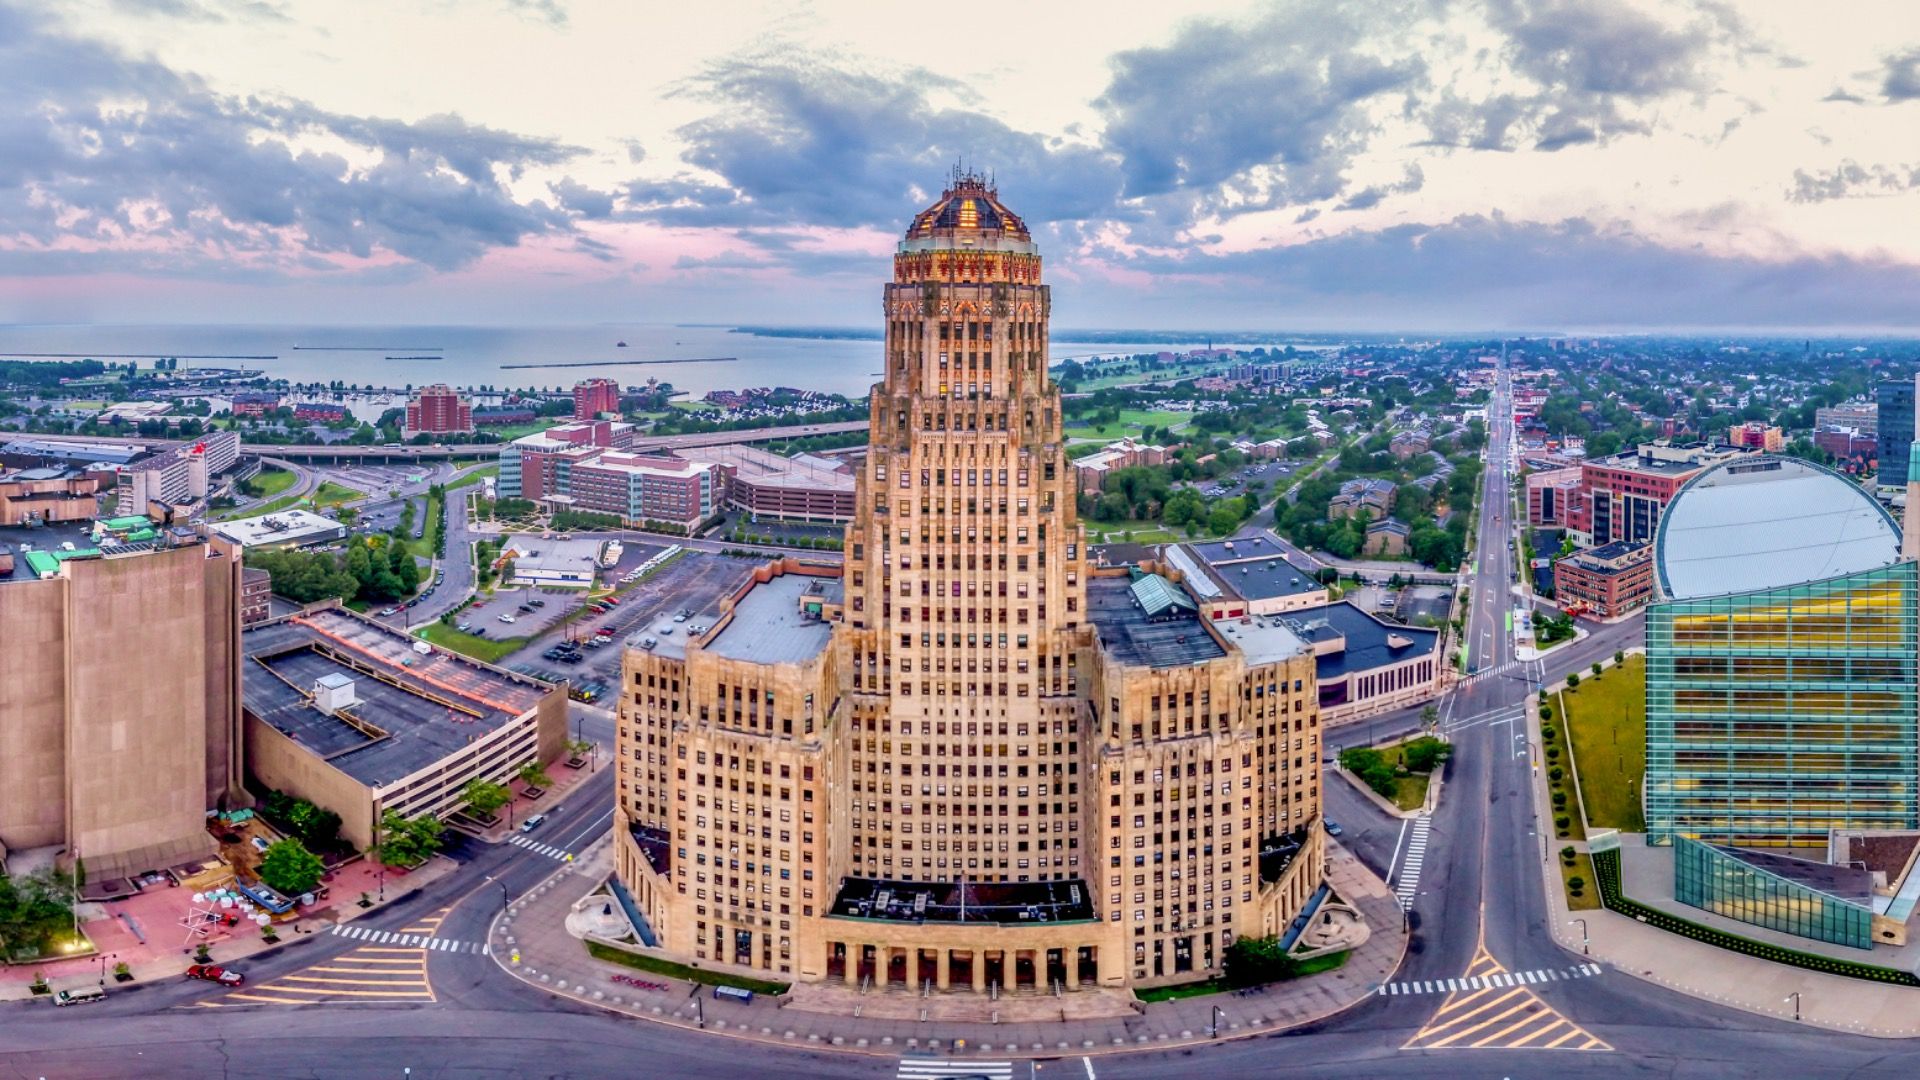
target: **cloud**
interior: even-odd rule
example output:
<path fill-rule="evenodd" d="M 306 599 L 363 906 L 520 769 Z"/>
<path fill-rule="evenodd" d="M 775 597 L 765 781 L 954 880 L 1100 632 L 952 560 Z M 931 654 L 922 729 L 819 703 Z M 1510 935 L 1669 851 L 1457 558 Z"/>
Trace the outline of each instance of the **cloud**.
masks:
<path fill-rule="evenodd" d="M 1841 87 L 1836 87 L 1820 100 L 1824 102 L 1849 103 L 1856 104 L 1864 103 L 1864 98 Z"/>
<path fill-rule="evenodd" d="M 1104 142 L 1121 159 L 1128 197 L 1150 197 L 1176 192 L 1211 194 L 1231 186 L 1242 199 L 1209 201 L 1211 208 L 1230 212 L 1333 198 L 1345 188 L 1344 172 L 1366 146 L 1377 125 L 1370 106 L 1416 86 L 1424 77 L 1424 64 L 1410 49 L 1396 48 L 1388 31 L 1409 5 L 1392 5 L 1364 18 L 1360 7 L 1290 5 L 1273 11 L 1250 25 L 1208 20 L 1189 22 L 1170 44 L 1125 51 L 1111 58 L 1112 81 L 1094 104 L 1105 120 Z"/>
<path fill-rule="evenodd" d="M 176 253 L 183 272 L 194 272 L 209 251 L 254 271 L 305 265 L 309 255 L 373 262 L 392 257 L 441 270 L 463 267 L 495 248 L 515 246 L 530 236 L 571 230 L 568 215 L 554 205 L 517 200 L 505 185 L 529 167 L 560 165 L 581 152 L 556 140 L 501 131 L 446 114 L 413 122 L 333 113 L 303 101 L 229 96 L 149 59 L 134 59 L 96 41 L 65 35 L 44 18 L 0 5 L 0 97 L 14 104 L 0 124 L 0 240 L 26 250 L 61 246 Z M 157 265 L 129 256 L 128 265 Z"/>
<path fill-rule="evenodd" d="M 1786 192 L 1787 201 L 1798 203 L 1817 203 L 1840 199 L 1892 195 L 1920 186 L 1920 165 L 1883 165 L 1863 166 L 1849 159 L 1831 169 L 1813 172 L 1802 169 L 1795 170 L 1793 184 Z"/>
<path fill-rule="evenodd" d="M 263 22 L 292 22 L 283 5 L 269 0 L 110 0 L 109 6 L 117 13 L 138 17 L 161 17 L 200 22 L 219 23 L 231 20 Z"/>
<path fill-rule="evenodd" d="M 1910 48 L 1883 58 L 1882 92 L 1889 103 L 1912 100 L 1920 97 L 1920 48 Z"/>
<path fill-rule="evenodd" d="M 1335 208 L 1340 211 L 1351 211 L 1369 209 L 1379 204 L 1391 195 L 1411 193 L 1420 190 L 1424 183 L 1424 171 L 1416 164 L 1408 164 L 1402 181 L 1392 184 L 1370 186 L 1349 196 Z"/>
<path fill-rule="evenodd" d="M 564 178 L 548 185 L 565 209 L 578 213 L 589 219 L 603 219 L 611 216 L 614 206 L 614 194 L 601 192 L 568 178 Z"/>
<path fill-rule="evenodd" d="M 567 12 L 557 0 L 504 0 L 508 10 L 547 23 L 556 28 L 566 25 L 568 18 Z"/>

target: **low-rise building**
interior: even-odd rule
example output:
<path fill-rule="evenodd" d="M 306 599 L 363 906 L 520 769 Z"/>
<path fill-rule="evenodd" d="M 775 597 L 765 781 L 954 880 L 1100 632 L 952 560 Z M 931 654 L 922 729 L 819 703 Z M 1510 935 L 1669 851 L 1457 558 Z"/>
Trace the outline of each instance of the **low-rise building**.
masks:
<path fill-rule="evenodd" d="M 1379 478 L 1358 478 L 1344 482 L 1329 504 L 1328 513 L 1329 520 L 1348 517 L 1364 512 L 1375 518 L 1384 516 L 1392 511 L 1397 490 L 1393 483 Z"/>
<path fill-rule="evenodd" d="M 271 391 L 242 391 L 232 394 L 230 409 L 233 415 L 263 415 L 279 407 L 281 399 L 279 394 Z"/>
<path fill-rule="evenodd" d="M 93 520 L 100 512 L 103 494 L 110 486 L 111 474 L 54 466 L 0 473 L 0 527 Z"/>
<path fill-rule="evenodd" d="M 1432 435 L 1426 428 L 1414 428 L 1394 435 L 1390 441 L 1389 450 L 1394 458 L 1402 460 L 1430 451 L 1432 444 Z"/>
<path fill-rule="evenodd" d="M 271 615 L 272 580 L 269 571 L 260 568 L 248 567 L 243 569 L 240 599 L 240 621 L 243 628 L 266 621 Z"/>
<path fill-rule="evenodd" d="M 1292 562 L 1272 539 L 1256 536 L 1216 542 L 1170 545 L 1163 549 L 1163 557 L 1170 568 L 1181 575 L 1182 583 L 1197 600 L 1204 616 L 1210 620 L 1234 619 L 1250 615 L 1269 615 L 1327 604 L 1328 591 L 1315 572 Z"/>
<path fill-rule="evenodd" d="M 854 513 L 855 480 L 853 467 L 843 459 L 805 453 L 789 458 L 744 444 L 728 444 L 675 450 L 675 456 L 690 461 L 710 464 L 720 469 L 724 477 L 725 500 L 728 505 L 763 518 L 808 522 L 843 523 Z"/>
<path fill-rule="evenodd" d="M 1403 522 L 1390 518 L 1383 518 L 1368 523 L 1365 532 L 1363 551 L 1367 554 L 1378 557 L 1398 557 L 1406 554 L 1410 528 Z"/>
<path fill-rule="evenodd" d="M 1769 453 L 1777 453 L 1784 445 L 1783 431 L 1778 427 L 1757 421 L 1751 421 L 1731 426 L 1728 433 L 1728 444 L 1737 447 L 1755 449 Z"/>
<path fill-rule="evenodd" d="M 1529 526 L 1535 528 L 1565 526 L 1573 504 L 1580 496 L 1583 471 L 1579 465 L 1528 473 L 1525 479 L 1528 521 Z"/>
<path fill-rule="evenodd" d="M 1438 694 L 1442 661 L 1440 630 L 1385 623 L 1346 600 L 1276 616 L 1291 632 L 1310 644 L 1314 653 L 1322 723 L 1330 726 L 1432 699 Z M 1236 623 L 1225 622 L 1217 624 L 1231 640 Z"/>
<path fill-rule="evenodd" d="M 218 522 L 211 526 L 214 531 L 227 540 L 246 548 L 269 549 L 312 546 L 336 542 L 346 538 L 348 528 L 339 521 L 303 509 L 290 509 L 267 514 Z"/>
<path fill-rule="evenodd" d="M 1603 618 L 1617 617 L 1645 607 L 1653 598 L 1653 577 L 1652 544 L 1647 541 L 1617 541 L 1609 544 L 1575 553 L 1557 561 L 1554 570 L 1555 598 L 1562 608 Z"/>
<path fill-rule="evenodd" d="M 376 843 L 375 826 L 387 809 L 409 818 L 427 814 L 444 819 L 464 805 L 463 788 L 475 778 L 504 783 L 529 761 L 549 765 L 562 754 L 566 733 L 566 699 L 561 688 L 438 649 L 335 605 L 264 621 L 242 632 L 245 761 L 250 785 L 284 791 L 341 815 L 343 836 L 361 850 Z"/>

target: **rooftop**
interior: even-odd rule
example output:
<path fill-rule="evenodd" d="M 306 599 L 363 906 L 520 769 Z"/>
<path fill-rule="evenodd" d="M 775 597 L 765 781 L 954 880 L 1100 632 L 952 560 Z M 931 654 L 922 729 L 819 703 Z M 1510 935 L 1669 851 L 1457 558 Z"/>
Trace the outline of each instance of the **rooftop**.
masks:
<path fill-rule="evenodd" d="M 1602 573 L 1618 571 L 1640 563 L 1651 554 L 1651 543 L 1646 541 L 1616 541 L 1572 554 L 1559 561 Z"/>
<path fill-rule="evenodd" d="M 291 509 L 269 514 L 220 522 L 212 526 L 216 533 L 244 547 L 314 542 L 343 536 L 345 528 L 339 521 L 305 510 Z"/>
<path fill-rule="evenodd" d="M 1230 592 L 1246 601 L 1259 601 L 1319 592 L 1325 589 L 1312 572 L 1301 568 L 1283 556 L 1275 556 L 1214 567 L 1211 572 Z"/>
<path fill-rule="evenodd" d="M 1276 616 L 1252 616 L 1240 619 L 1216 620 L 1213 627 L 1240 651 L 1249 667 L 1272 663 L 1290 658 L 1308 650 L 1308 644 L 1288 626 L 1283 618 Z"/>
<path fill-rule="evenodd" d="M 730 617 L 704 646 L 705 651 L 721 657 L 763 664 L 804 663 L 821 653 L 830 642 L 833 627 L 816 612 L 808 612 L 803 605 L 833 603 L 828 586 L 840 584 L 826 578 L 787 572 L 751 586 L 734 604 Z"/>
<path fill-rule="evenodd" d="M 1226 540 L 1185 544 L 1201 561 L 1211 565 L 1217 565 L 1254 559 L 1271 557 L 1282 553 L 1282 548 L 1270 539 L 1257 535 Z"/>
<path fill-rule="evenodd" d="M 676 455 L 688 460 L 732 467 L 740 480 L 760 486 L 853 491 L 855 482 L 852 469 L 843 462 L 811 454 L 803 454 L 790 458 L 743 444 L 724 444 L 719 446 L 677 449 Z"/>
<path fill-rule="evenodd" d="M 1323 643 L 1337 637 L 1345 640 L 1342 649 L 1318 654 L 1316 664 L 1318 678 L 1325 679 L 1374 670 L 1420 655 L 1436 653 L 1440 634 L 1437 630 L 1386 623 L 1373 617 L 1346 600 L 1332 604 L 1294 612 L 1278 617 L 1286 627 L 1306 642 Z"/>
<path fill-rule="evenodd" d="M 1156 667 L 1172 667 L 1202 663 L 1227 654 L 1196 617 L 1184 617 L 1155 622 L 1134 601 L 1130 580 L 1124 576 L 1100 576 L 1087 581 L 1089 615 L 1099 635 L 1102 650 L 1120 663 Z"/>
<path fill-rule="evenodd" d="M 241 676 L 245 709 L 355 780 L 375 788 L 401 780 L 535 708 L 552 687 L 437 650 L 429 657 L 413 652 L 411 638 L 336 607 L 263 623 L 242 632 L 242 650 L 248 660 Z M 331 717 L 312 705 L 312 688 L 330 679 L 351 679 L 357 702 Z"/>
<path fill-rule="evenodd" d="M 1899 559 L 1901 536 L 1893 517 L 1868 493 L 1835 471 L 1796 459 L 1760 455 L 1720 464 L 1700 474 L 1679 491 L 1661 520 L 1656 539 L 1656 568 L 1663 597 L 1680 600 L 1772 589 L 1817 581 L 1891 565 Z"/>

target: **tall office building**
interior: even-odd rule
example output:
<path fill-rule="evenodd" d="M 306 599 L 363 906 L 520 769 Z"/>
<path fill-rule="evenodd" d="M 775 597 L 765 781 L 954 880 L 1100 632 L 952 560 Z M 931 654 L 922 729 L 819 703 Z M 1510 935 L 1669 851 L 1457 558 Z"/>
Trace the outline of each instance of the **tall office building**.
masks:
<path fill-rule="evenodd" d="M 1838 473 L 1799 460 L 1763 457 L 1724 463 L 1702 473 L 1676 496 L 1662 520 L 1654 554 L 1660 600 L 1648 609 L 1646 817 L 1650 843 L 1686 838 L 1720 846 L 1826 848 L 1831 830 L 1913 828 L 1920 823 L 1920 732 L 1915 729 L 1920 636 L 1916 634 L 1916 563 L 1901 559 L 1901 531 L 1877 501 Z"/>
<path fill-rule="evenodd" d="M 843 571 L 775 563 L 690 625 L 695 635 L 643 640 L 625 654 L 620 707 L 621 788 L 615 824 L 618 879 L 665 948 L 701 963 L 758 968 L 798 980 L 971 990 L 1170 983 L 1217 975 L 1235 935 L 1280 936 L 1313 901 L 1324 872 L 1318 786 L 1318 699 L 1313 648 L 1275 617 L 1204 622 L 1192 597 L 1165 576 L 1096 568 L 1086 555 L 1058 397 L 1045 368 L 1051 298 L 1028 227 L 981 177 L 957 174 L 939 200 L 911 221 L 883 295 L 885 378 L 871 392 L 869 451 L 858 479 Z"/>
<path fill-rule="evenodd" d="M 1902 488 L 1908 483 L 1908 450 L 1915 438 L 1916 384 L 1920 377 L 1910 376 L 1882 382 L 1876 388 L 1879 467 L 1878 484 L 1883 487 Z"/>
<path fill-rule="evenodd" d="M 608 414 L 616 418 L 620 415 L 620 387 L 616 380 L 606 378 L 594 378 L 578 382 L 573 389 L 574 420 L 594 420 Z"/>
<path fill-rule="evenodd" d="M 52 555 L 36 550 L 26 562 L 31 573 L 0 580 L 0 723 L 0 852 L 59 847 L 65 860 L 83 859 L 89 879 L 98 880 L 167 867 L 214 851 L 204 815 L 238 789 L 241 567 L 238 548 L 203 541 L 189 529 L 173 529 L 150 541 Z"/>

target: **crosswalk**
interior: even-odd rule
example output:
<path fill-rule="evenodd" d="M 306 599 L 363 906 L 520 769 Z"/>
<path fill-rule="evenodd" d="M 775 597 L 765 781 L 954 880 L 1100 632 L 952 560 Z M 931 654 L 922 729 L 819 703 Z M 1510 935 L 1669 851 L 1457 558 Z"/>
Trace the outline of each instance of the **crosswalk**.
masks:
<path fill-rule="evenodd" d="M 485 943 L 466 942 L 439 938 L 431 935 L 411 934 L 399 931 L 388 931 L 349 925 L 336 925 L 331 930 L 332 934 L 376 944 L 388 944 L 423 948 L 430 952 L 463 953 L 490 955 L 490 947 Z"/>
<path fill-rule="evenodd" d="M 1610 1051 L 1612 1047 L 1546 1004 L 1528 985 L 1499 981 L 1511 974 L 1480 945 L 1463 981 L 1474 985 L 1451 992 L 1424 1026 L 1416 1032 L 1401 1049 L 1412 1050 L 1470 1049 L 1546 1049 L 1586 1051 Z"/>
<path fill-rule="evenodd" d="M 1403 909 L 1410 910 L 1417 892 L 1421 871 L 1427 851 L 1431 821 L 1423 812 L 1413 820 L 1406 849 L 1397 871 L 1395 891 L 1398 902 Z"/>
<path fill-rule="evenodd" d="M 197 1002 L 201 1007 L 231 1007 L 257 1005 L 381 1004 L 430 1004 L 436 1001 L 427 969 L 430 951 L 449 951 L 438 944 L 437 929 L 450 909 L 445 908 L 396 931 L 372 931 L 356 927 L 335 927 L 333 933 L 367 943 L 279 977 L 232 990 L 217 1001 Z"/>
<path fill-rule="evenodd" d="M 1469 674 L 1460 680 L 1460 685 L 1464 686 L 1473 684 L 1484 679 L 1503 675 L 1526 666 L 1528 662 L 1524 662 L 1517 660 L 1510 660 L 1501 664 Z"/>
<path fill-rule="evenodd" d="M 901 1058 L 895 1080 L 948 1080 L 952 1078 L 985 1078 L 989 1080 L 1012 1080 L 1014 1065 L 1012 1061 L 984 1061 L 965 1059 L 946 1059 L 918 1056 Z"/>
<path fill-rule="evenodd" d="M 571 859 L 571 854 L 563 849 L 532 840 L 523 835 L 515 834 L 508 838 L 509 843 L 529 850 L 557 861 L 567 861 Z"/>
<path fill-rule="evenodd" d="M 1602 974 L 1603 969 L 1593 964 L 1583 964 L 1572 968 L 1560 969 L 1540 969 L 1523 972 L 1510 972 L 1453 979 L 1409 980 L 1384 984 L 1376 992 L 1382 995 L 1417 995 L 1534 985 L 1582 979 Z"/>

